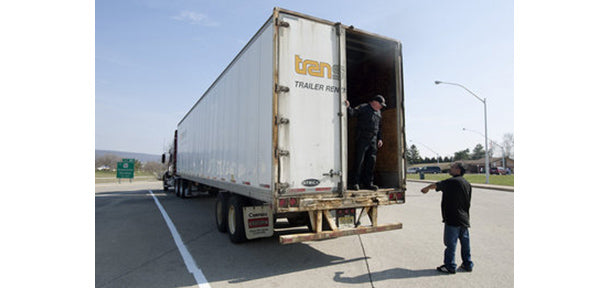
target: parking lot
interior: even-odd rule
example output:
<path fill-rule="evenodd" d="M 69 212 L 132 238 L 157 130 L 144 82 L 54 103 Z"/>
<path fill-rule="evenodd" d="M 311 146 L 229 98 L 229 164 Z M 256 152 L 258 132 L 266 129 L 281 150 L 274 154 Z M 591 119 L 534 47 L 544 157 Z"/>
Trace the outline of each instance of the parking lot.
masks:
<path fill-rule="evenodd" d="M 423 183 L 409 182 L 406 204 L 382 207 L 379 212 L 379 223 L 403 222 L 403 229 L 393 231 L 345 237 L 323 241 L 281 245 L 278 240 L 279 233 L 291 233 L 282 229 L 272 237 L 235 245 L 230 242 L 227 235 L 218 232 L 215 225 L 214 210 L 215 199 L 204 193 L 190 199 L 181 199 L 170 193 L 162 192 L 161 182 L 136 182 L 119 184 L 112 183 L 96 184 L 95 211 L 96 218 L 95 287 L 378 287 L 514 287 L 514 193 L 474 187 L 472 198 L 471 219 L 472 256 L 476 267 L 472 273 L 460 272 L 454 275 L 444 275 L 434 269 L 442 263 L 443 251 L 440 193 L 420 194 Z M 192 261 L 188 264 L 156 202 L 155 198 L 164 210 Z M 205 279 L 195 279 L 199 272 Z M 282 220 L 277 225 L 282 228 Z"/>

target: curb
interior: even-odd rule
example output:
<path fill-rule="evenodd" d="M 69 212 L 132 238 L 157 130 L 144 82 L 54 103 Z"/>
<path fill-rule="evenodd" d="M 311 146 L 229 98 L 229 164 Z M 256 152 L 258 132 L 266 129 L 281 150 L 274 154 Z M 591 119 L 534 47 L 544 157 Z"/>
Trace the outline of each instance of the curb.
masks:
<path fill-rule="evenodd" d="M 514 192 L 514 186 L 493 185 L 487 184 L 483 184 L 471 183 L 471 186 L 475 188 L 479 188 L 497 190 L 501 191 Z M 438 181 L 426 180 L 422 180 L 408 179 L 407 182 L 431 183 L 434 183 Z"/>

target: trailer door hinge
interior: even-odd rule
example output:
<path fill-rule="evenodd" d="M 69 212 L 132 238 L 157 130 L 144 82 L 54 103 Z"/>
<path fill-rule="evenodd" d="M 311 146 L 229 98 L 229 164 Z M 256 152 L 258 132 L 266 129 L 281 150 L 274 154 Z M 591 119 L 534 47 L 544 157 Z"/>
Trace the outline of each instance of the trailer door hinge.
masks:
<path fill-rule="evenodd" d="M 289 119 L 287 118 L 282 117 L 278 116 L 276 116 L 275 119 L 275 123 L 276 125 L 285 124 L 289 124 Z"/>
<path fill-rule="evenodd" d="M 286 28 L 290 26 L 288 22 L 282 21 L 278 18 L 276 18 L 276 22 L 275 24 L 280 27 L 286 27 Z"/>
<path fill-rule="evenodd" d="M 279 93 L 282 92 L 289 92 L 289 87 L 283 86 L 276 84 L 275 87 L 275 92 Z"/>
<path fill-rule="evenodd" d="M 287 150 L 276 149 L 276 157 L 287 156 L 289 156 L 289 151 Z"/>

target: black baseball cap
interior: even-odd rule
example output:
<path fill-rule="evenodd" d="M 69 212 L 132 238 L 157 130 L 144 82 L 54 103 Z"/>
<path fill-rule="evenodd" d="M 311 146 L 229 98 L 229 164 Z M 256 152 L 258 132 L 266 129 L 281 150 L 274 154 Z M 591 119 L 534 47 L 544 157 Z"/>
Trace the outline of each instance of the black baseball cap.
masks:
<path fill-rule="evenodd" d="M 385 100 L 383 96 L 379 94 L 379 95 L 374 96 L 372 100 L 372 101 L 376 101 L 378 102 L 383 106 L 381 107 L 386 107 Z"/>

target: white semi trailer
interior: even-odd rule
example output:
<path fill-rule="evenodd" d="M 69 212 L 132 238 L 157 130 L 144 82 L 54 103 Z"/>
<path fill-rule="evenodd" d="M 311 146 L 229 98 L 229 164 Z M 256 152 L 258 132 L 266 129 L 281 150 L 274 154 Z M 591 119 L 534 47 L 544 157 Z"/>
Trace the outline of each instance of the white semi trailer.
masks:
<path fill-rule="evenodd" d="M 379 206 L 404 203 L 406 189 L 405 126 L 401 42 L 347 26 L 275 7 L 271 16 L 178 124 L 168 162 L 171 169 L 164 179 L 165 188 L 173 187 L 179 196 L 187 197 L 195 190 L 216 193 L 216 221 L 218 229 L 229 234 L 231 241 L 238 243 L 250 239 L 273 236 L 276 218 L 287 218 L 289 223 L 308 227 L 310 232 L 282 235 L 278 239 L 283 244 L 399 229 L 402 223 L 379 224 L 377 220 Z M 354 158 L 356 119 L 349 119 L 345 99 L 354 107 L 369 100 L 378 93 L 385 97 L 387 106 L 382 112 L 383 147 L 378 150 L 374 179 L 380 190 L 347 190 L 348 171 Z"/>

